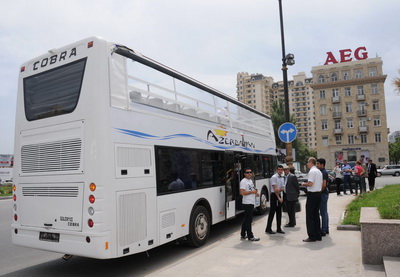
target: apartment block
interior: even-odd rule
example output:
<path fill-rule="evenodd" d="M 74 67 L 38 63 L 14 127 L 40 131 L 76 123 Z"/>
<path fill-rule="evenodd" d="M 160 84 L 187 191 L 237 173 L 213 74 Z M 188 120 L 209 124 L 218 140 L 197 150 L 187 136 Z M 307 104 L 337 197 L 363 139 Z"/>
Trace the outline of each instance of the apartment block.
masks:
<path fill-rule="evenodd" d="M 382 73 L 382 59 L 377 57 L 312 67 L 313 84 L 311 86 L 314 91 L 315 116 L 317 120 L 316 131 L 318 157 L 324 157 L 327 161 L 326 168 L 332 168 L 337 161 L 342 162 L 345 158 L 350 162 L 354 162 L 362 156 L 370 158 L 379 166 L 389 163 L 388 148 L 388 133 L 385 102 L 384 83 L 387 76 Z"/>
<path fill-rule="evenodd" d="M 270 114 L 273 100 L 272 88 L 273 78 L 271 77 L 264 76 L 261 74 L 249 74 L 246 72 L 241 72 L 237 74 L 237 99 L 251 107 L 260 111 L 267 114 Z"/>

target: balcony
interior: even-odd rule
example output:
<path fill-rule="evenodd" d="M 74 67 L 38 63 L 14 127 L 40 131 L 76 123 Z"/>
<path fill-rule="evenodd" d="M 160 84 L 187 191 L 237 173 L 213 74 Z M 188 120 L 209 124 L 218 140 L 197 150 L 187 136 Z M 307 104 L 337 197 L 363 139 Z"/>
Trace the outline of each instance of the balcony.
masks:
<path fill-rule="evenodd" d="M 342 134 L 343 132 L 343 128 L 335 128 L 334 131 L 334 135 Z"/>
<path fill-rule="evenodd" d="M 332 97 L 332 103 L 339 103 L 340 101 L 340 96 L 336 96 Z"/>
<path fill-rule="evenodd" d="M 365 99 L 365 95 L 363 94 L 357 94 L 357 101 L 364 101 Z"/>
<path fill-rule="evenodd" d="M 358 112 L 357 110 L 357 115 L 360 117 L 367 116 L 367 111 L 365 110 L 359 110 Z"/>
<path fill-rule="evenodd" d="M 342 116 L 342 112 L 333 112 L 333 118 L 341 118 Z"/>
<path fill-rule="evenodd" d="M 361 126 L 360 125 L 359 130 L 360 133 L 364 133 L 368 132 L 368 126 Z"/>

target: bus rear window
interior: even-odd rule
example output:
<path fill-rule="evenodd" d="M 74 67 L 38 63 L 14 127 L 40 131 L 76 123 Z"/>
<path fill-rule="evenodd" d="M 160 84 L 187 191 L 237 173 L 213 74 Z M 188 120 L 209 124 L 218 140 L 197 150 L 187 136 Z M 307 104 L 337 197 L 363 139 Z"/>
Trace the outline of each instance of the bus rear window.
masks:
<path fill-rule="evenodd" d="M 56 116 L 73 112 L 76 107 L 80 94 L 85 68 L 86 58 L 82 59 L 54 69 L 35 75 L 23 79 L 24 94 L 25 114 L 28 121 L 31 121 Z"/>

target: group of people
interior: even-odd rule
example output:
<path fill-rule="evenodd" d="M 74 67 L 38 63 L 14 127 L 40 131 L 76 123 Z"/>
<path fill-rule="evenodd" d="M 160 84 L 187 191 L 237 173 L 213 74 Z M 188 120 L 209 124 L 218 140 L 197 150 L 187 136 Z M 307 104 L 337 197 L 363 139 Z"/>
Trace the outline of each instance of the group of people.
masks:
<path fill-rule="evenodd" d="M 295 207 L 299 194 L 299 184 L 296 176 L 292 173 L 290 171 L 289 167 L 280 165 L 276 168 L 276 173 L 270 178 L 270 209 L 265 233 L 272 234 L 279 233 L 284 234 L 285 232 L 281 229 L 282 205 L 285 203 L 289 218 L 289 222 L 284 227 L 292 227 L 296 226 Z M 255 203 L 255 197 L 260 196 L 252 181 L 252 171 L 250 168 L 246 168 L 244 172 L 245 176 L 240 183 L 240 193 L 243 197 L 243 207 L 245 215 L 241 230 L 241 239 L 247 239 L 250 241 L 258 241 L 261 239 L 253 235 L 252 228 L 252 215 Z M 276 213 L 277 228 L 276 232 L 272 232 L 272 223 Z"/>
<path fill-rule="evenodd" d="M 358 190 L 360 190 L 360 193 L 366 192 L 366 181 L 368 178 L 369 191 L 373 191 L 375 186 L 375 179 L 377 176 L 377 169 L 376 165 L 372 160 L 367 158 L 361 157 L 356 163 L 355 167 L 353 168 L 349 165 L 347 160 L 344 160 L 342 165 L 338 162 L 333 170 L 336 176 L 335 180 L 337 188 L 336 189 L 337 195 L 340 196 L 341 194 L 340 189 L 343 176 L 343 194 L 346 195 L 347 193 L 347 187 L 349 188 L 350 194 L 353 194 L 353 189 L 351 183 L 351 178 L 352 174 L 355 185 L 354 195 L 358 195 Z M 365 160 L 367 160 L 366 164 Z"/>
<path fill-rule="evenodd" d="M 318 159 L 311 157 L 308 161 L 307 165 L 310 170 L 308 174 L 308 181 L 302 185 L 307 186 L 306 219 L 307 232 L 308 237 L 302 241 L 307 242 L 313 242 L 322 240 L 322 237 L 329 233 L 329 221 L 327 205 L 329 196 L 328 185 L 329 176 L 325 168 L 326 163 L 325 159 Z M 278 165 L 275 173 L 270 180 L 270 209 L 265 232 L 272 235 L 278 233 L 285 234 L 281 227 L 282 209 L 282 204 L 286 205 L 289 221 L 284 228 L 296 227 L 295 207 L 299 194 L 299 184 L 296 176 L 290 172 L 290 168 L 286 166 Z M 240 194 L 243 195 L 243 205 L 245 213 L 245 218 L 241 230 L 241 240 L 246 238 L 250 241 L 258 241 L 261 239 L 253 235 L 251 227 L 252 219 L 252 214 L 255 203 L 255 195 L 260 196 L 251 179 L 252 170 L 248 168 L 244 171 L 245 176 L 241 182 L 240 187 Z M 272 225 L 275 215 L 277 228 L 275 233 L 272 229 Z"/>

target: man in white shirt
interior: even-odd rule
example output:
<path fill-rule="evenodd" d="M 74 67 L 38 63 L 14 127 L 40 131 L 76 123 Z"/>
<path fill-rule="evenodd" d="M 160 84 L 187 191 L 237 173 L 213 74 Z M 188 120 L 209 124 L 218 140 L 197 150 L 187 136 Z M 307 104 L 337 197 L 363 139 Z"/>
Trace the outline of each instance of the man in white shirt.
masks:
<path fill-rule="evenodd" d="M 277 166 L 276 174 L 273 175 L 270 180 L 271 187 L 270 190 L 271 194 L 270 195 L 270 209 L 266 228 L 265 232 L 269 234 L 276 234 L 272 230 L 272 223 L 276 212 L 277 232 L 282 234 L 286 233 L 281 229 L 282 205 L 283 201 L 282 191 L 283 193 L 285 185 L 285 180 L 283 172 L 283 168 L 282 164 Z"/>
<path fill-rule="evenodd" d="M 242 204 L 245 215 L 243 223 L 241 229 L 241 239 L 245 239 L 247 234 L 248 241 L 258 241 L 261 239 L 254 236 L 252 232 L 252 226 L 253 212 L 255 204 L 255 197 L 259 197 L 258 191 L 255 187 L 251 178 L 252 176 L 252 171 L 249 167 L 244 170 L 244 175 L 245 177 L 241 180 L 240 185 L 240 195 L 243 195 Z"/>
<path fill-rule="evenodd" d="M 308 160 L 307 166 L 311 169 L 308 174 L 308 181 L 304 185 L 308 187 L 307 191 L 306 214 L 306 222 L 308 238 L 303 240 L 303 242 L 313 242 L 322 240 L 321 231 L 321 224 L 319 214 L 319 210 L 321 199 L 321 194 L 323 178 L 321 171 L 316 167 L 317 160 L 311 156 Z"/>

